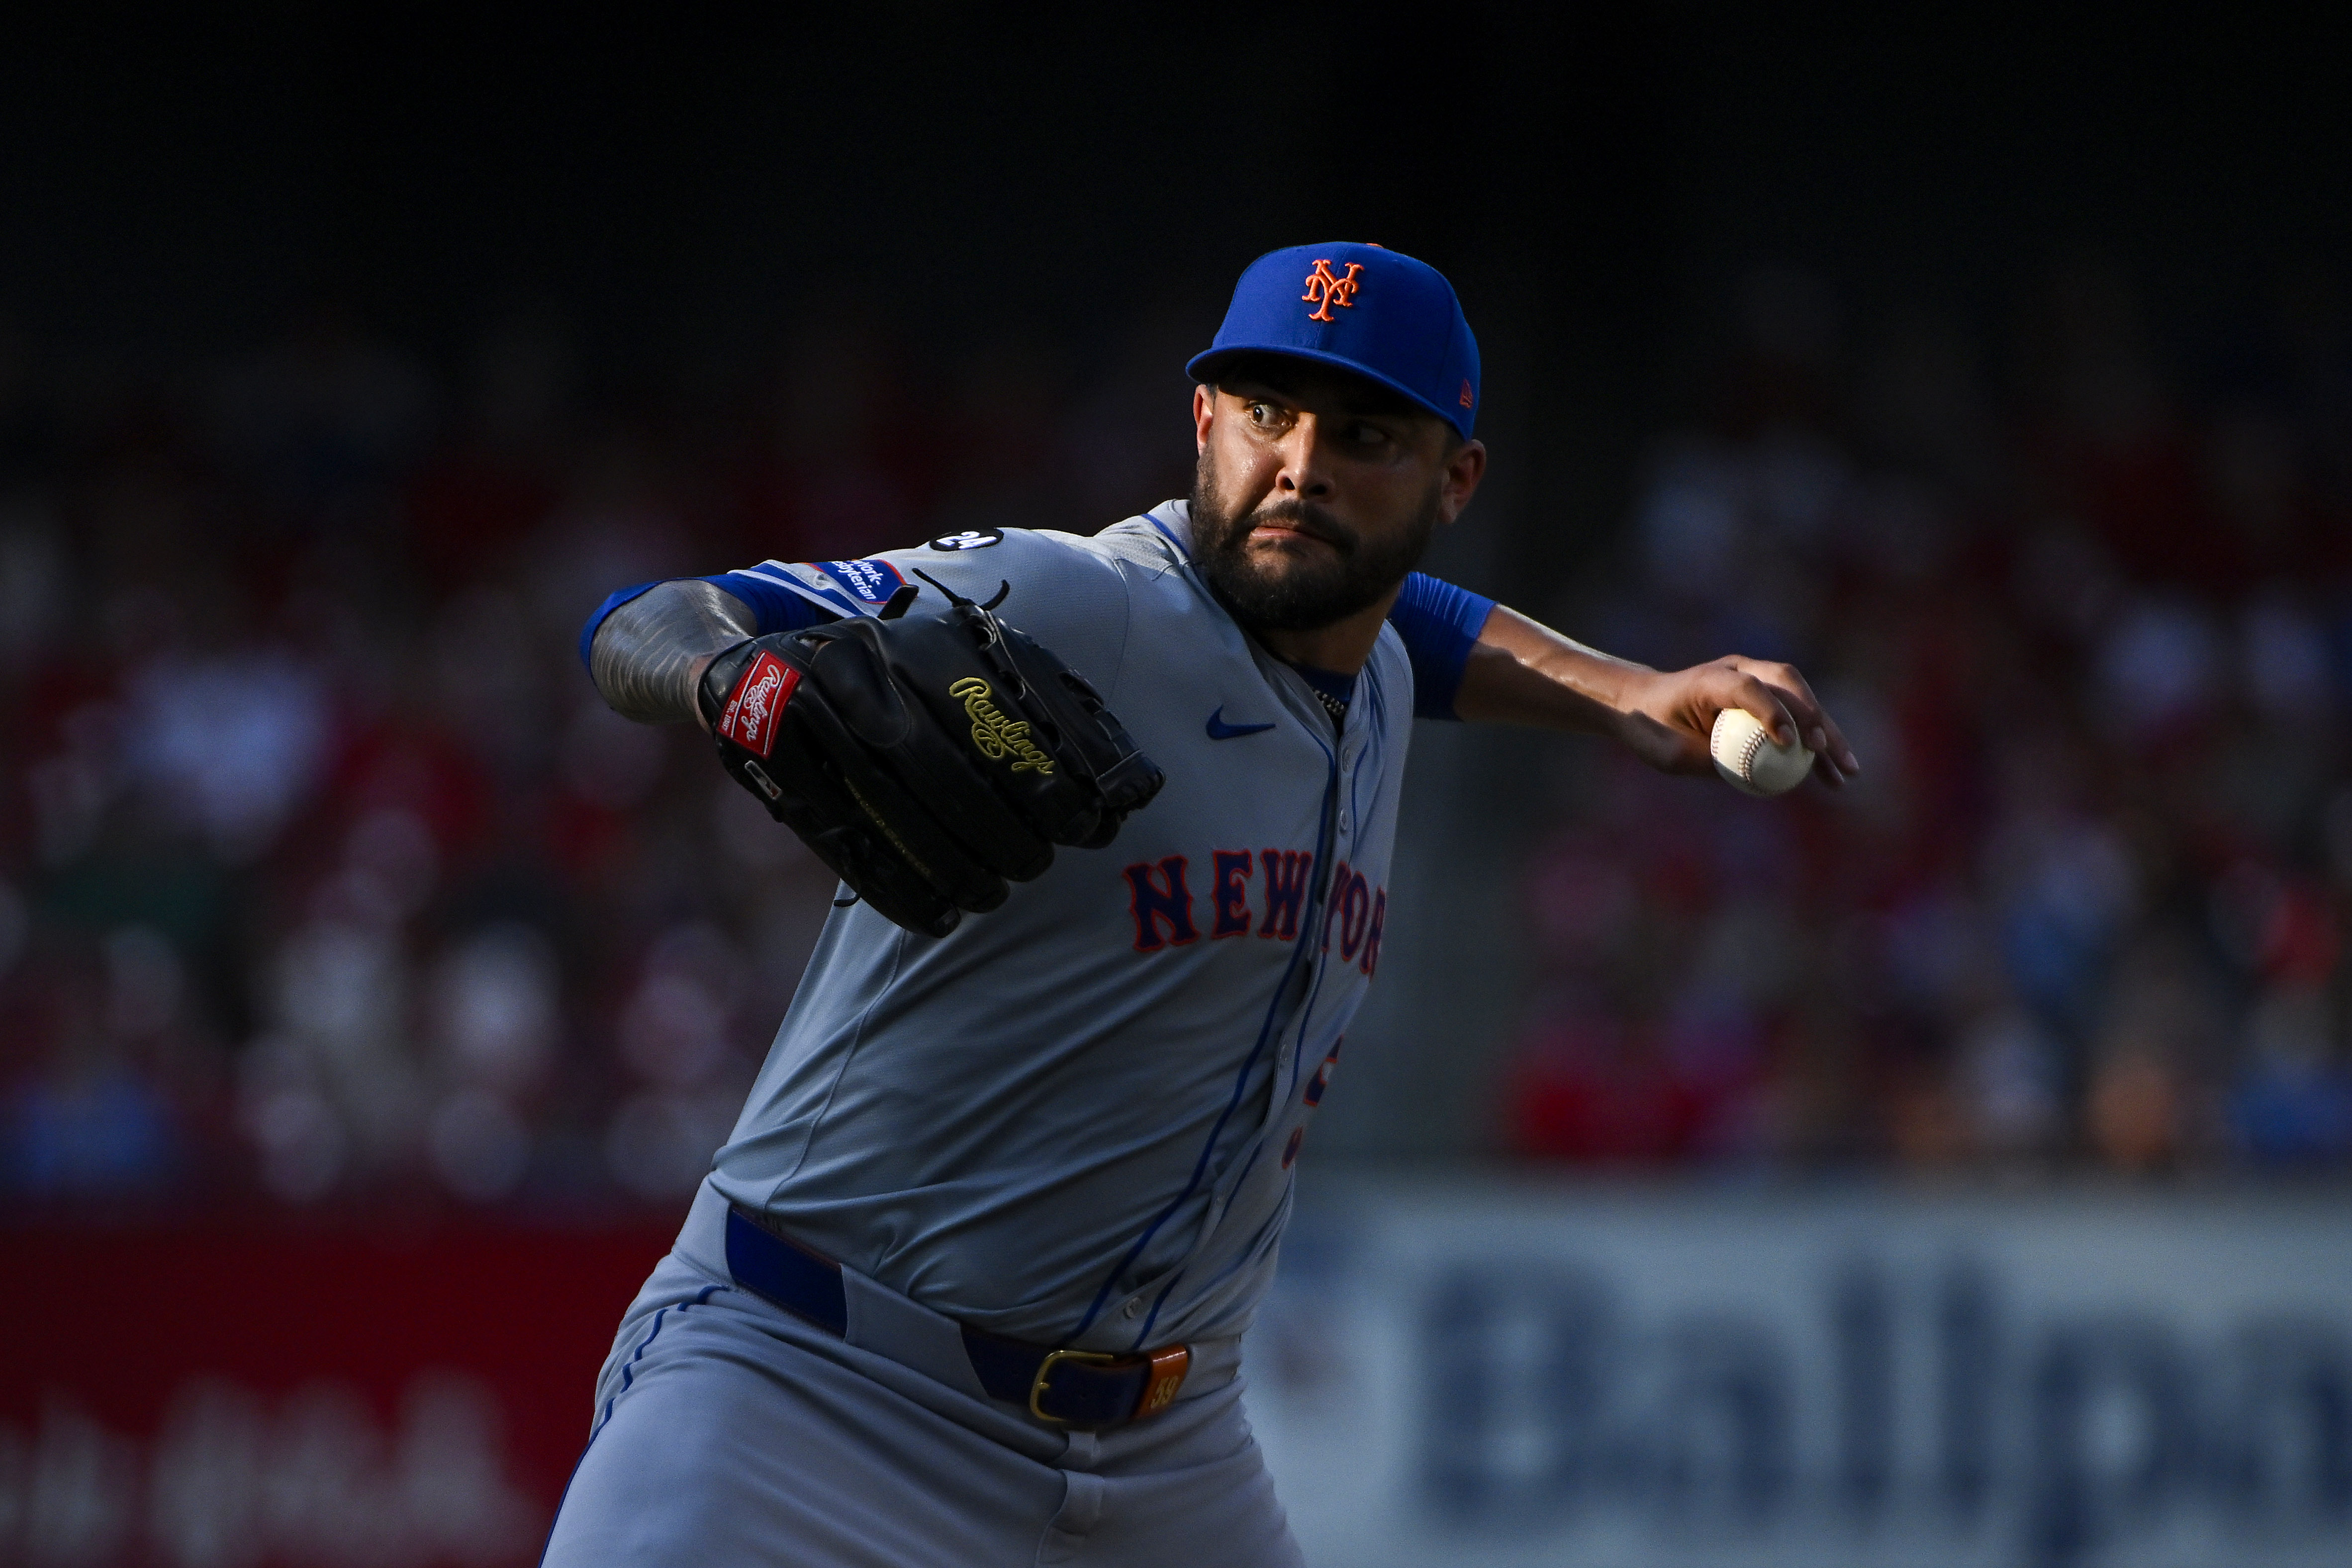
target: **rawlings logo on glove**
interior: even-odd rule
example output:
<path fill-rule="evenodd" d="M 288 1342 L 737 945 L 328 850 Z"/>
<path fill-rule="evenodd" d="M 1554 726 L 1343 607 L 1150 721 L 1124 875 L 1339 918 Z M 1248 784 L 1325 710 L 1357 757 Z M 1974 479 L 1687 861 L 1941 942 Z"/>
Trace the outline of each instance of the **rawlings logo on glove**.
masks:
<path fill-rule="evenodd" d="M 966 715 L 971 721 L 971 737 L 976 748 L 989 760 L 1001 760 L 1010 754 L 1021 758 L 1011 765 L 1013 771 L 1033 768 L 1050 775 L 1054 762 L 1029 739 L 1029 725 L 1007 720 L 988 699 L 992 692 L 987 681 L 968 676 L 949 686 L 950 695 L 961 698 Z"/>
<path fill-rule="evenodd" d="M 730 697 L 715 732 L 763 759 L 772 755 L 776 731 L 773 720 L 801 679 L 800 674 L 762 650 L 753 661 Z"/>

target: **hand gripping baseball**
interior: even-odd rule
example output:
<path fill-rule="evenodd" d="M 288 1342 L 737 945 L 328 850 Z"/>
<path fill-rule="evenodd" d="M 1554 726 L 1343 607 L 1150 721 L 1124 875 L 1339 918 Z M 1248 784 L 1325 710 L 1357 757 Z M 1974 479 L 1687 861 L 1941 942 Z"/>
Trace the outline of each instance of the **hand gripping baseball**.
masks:
<path fill-rule="evenodd" d="M 1010 881 L 1031 881 L 1051 866 L 1055 844 L 1093 849 L 1109 843 L 1128 813 L 1148 805 L 1164 780 L 1083 678 L 992 611 L 1005 594 L 982 606 L 940 587 L 951 602 L 941 615 L 908 615 L 919 589 L 904 586 L 877 618 L 861 617 L 740 643 L 711 661 L 698 695 L 723 766 L 866 901 L 899 925 L 937 937 L 953 930 L 963 912 L 985 913 L 1004 902 Z"/>

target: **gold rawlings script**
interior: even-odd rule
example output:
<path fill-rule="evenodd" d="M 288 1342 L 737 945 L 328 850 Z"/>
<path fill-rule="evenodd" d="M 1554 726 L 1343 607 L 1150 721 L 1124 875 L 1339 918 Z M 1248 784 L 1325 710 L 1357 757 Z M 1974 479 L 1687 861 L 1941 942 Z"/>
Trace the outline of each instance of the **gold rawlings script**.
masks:
<path fill-rule="evenodd" d="M 950 686 L 948 694 L 960 699 L 971 724 L 971 740 L 983 756 L 992 760 L 1014 757 L 1011 771 L 1033 769 L 1043 775 L 1053 774 L 1053 760 L 1030 739 L 1028 724 L 1008 720 L 989 700 L 992 691 L 988 682 L 977 677 L 963 677 Z"/>

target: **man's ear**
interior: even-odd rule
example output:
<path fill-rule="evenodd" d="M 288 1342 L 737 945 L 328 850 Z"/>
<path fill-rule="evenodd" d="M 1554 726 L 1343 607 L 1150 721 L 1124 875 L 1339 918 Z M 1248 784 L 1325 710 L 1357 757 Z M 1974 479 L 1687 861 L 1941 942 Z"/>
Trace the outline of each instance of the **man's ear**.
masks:
<path fill-rule="evenodd" d="M 1215 388 L 1208 383 L 1196 384 L 1193 394 L 1193 414 L 1196 430 L 1196 455 L 1205 449 L 1214 420 L 1215 402 Z"/>
<path fill-rule="evenodd" d="M 1454 521 L 1466 507 L 1484 476 L 1486 465 L 1486 448 L 1475 439 L 1462 444 L 1447 459 L 1442 475 L 1439 508 L 1440 521 L 1449 524 Z"/>

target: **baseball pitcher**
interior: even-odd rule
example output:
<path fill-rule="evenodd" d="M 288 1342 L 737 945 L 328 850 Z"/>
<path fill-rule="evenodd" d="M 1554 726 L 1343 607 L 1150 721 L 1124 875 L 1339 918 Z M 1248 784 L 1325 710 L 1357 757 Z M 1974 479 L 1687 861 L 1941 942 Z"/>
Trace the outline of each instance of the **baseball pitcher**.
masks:
<path fill-rule="evenodd" d="M 583 632 L 583 657 L 605 700 L 633 719 L 701 724 L 725 768 L 842 877 L 839 897 L 751 1094 L 669 1253 L 628 1311 L 596 1389 L 593 1433 L 546 1549 L 550 1565 L 1269 1565 L 1299 1561 L 1242 1410 L 1240 1342 L 1275 1268 L 1299 1152 L 1383 953 L 1396 812 L 1412 718 L 1470 719 L 1602 734 L 1666 772 L 1705 773 L 1717 714 L 1743 709 L 1838 785 L 1857 764 L 1795 669 L 1737 657 L 1666 674 L 1601 654 L 1490 601 L 1413 571 L 1434 530 L 1464 512 L 1484 476 L 1477 347 L 1450 284 L 1427 265 L 1373 246 L 1331 243 L 1272 252 L 1244 271 L 1213 344 L 1189 363 L 1199 459 L 1194 492 L 1092 535 L 981 528 L 861 560 L 767 564 L 616 592 Z"/>

